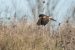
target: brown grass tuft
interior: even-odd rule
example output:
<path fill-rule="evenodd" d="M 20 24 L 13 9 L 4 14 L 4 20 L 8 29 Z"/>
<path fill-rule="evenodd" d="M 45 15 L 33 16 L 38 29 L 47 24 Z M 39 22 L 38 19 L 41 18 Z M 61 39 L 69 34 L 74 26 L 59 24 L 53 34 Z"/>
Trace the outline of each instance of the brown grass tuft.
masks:
<path fill-rule="evenodd" d="M 18 25 L 12 26 L 14 25 L 10 26 L 5 27 L 7 26 L 0 26 L 0 50 L 74 50 L 75 48 L 74 49 L 75 43 L 75 33 L 74 35 L 75 31 L 74 32 L 75 28 L 73 28 L 70 26 L 65 27 L 67 26 L 66 25 L 61 27 L 61 29 L 59 33 L 61 33 L 54 36 L 55 37 L 50 36 L 49 30 L 46 29 L 41 27 L 41 29 L 39 26 L 39 28 L 35 25 L 28 26 L 28 25 L 20 23 L 16 24 Z"/>

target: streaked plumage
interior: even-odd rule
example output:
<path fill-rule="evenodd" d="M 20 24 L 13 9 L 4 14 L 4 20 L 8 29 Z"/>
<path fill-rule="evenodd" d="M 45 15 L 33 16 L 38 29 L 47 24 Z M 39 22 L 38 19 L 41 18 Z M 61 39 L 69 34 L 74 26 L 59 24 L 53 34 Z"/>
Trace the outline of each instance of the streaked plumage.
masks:
<path fill-rule="evenodd" d="M 39 17 L 37 24 L 38 25 L 44 25 L 45 26 L 49 21 L 50 20 L 57 21 L 55 20 L 51 17 L 43 14 L 40 14 Z"/>

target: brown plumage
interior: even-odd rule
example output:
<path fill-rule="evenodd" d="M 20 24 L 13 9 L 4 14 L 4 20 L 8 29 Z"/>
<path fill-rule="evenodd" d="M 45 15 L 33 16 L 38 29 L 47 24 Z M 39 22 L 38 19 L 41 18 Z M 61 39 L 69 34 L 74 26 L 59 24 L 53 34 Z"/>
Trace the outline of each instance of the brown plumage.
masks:
<path fill-rule="evenodd" d="M 37 25 L 44 25 L 44 26 L 48 23 L 50 19 L 54 21 L 57 21 L 55 20 L 51 17 L 43 14 L 40 14 L 39 17 L 39 21 L 38 19 Z"/>

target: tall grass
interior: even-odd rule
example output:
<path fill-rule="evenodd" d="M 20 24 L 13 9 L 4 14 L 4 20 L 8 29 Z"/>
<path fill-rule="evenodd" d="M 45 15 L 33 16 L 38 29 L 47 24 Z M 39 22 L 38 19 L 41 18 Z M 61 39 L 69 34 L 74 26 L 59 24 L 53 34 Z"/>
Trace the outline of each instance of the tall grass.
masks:
<path fill-rule="evenodd" d="M 61 28 L 60 31 L 61 32 L 57 32 L 59 33 L 53 36 L 50 35 L 50 31 L 47 29 L 40 27 L 37 26 L 33 24 L 34 25 L 29 25 L 22 23 L 17 23 L 17 25 L 12 26 L 14 25 L 8 26 L 0 26 L 0 50 L 75 50 L 75 46 L 74 48 L 75 44 L 75 33 L 74 35 L 75 31 L 74 32 L 75 28 L 71 28 L 73 27 L 67 25 L 67 24 L 61 27 L 59 28 Z"/>

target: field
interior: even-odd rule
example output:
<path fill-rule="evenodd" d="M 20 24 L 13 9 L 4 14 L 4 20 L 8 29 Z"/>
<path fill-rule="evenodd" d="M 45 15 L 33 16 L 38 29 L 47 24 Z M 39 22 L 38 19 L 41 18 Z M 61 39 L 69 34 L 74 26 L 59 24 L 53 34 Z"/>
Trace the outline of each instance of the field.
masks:
<path fill-rule="evenodd" d="M 13 25 L 9 26 L 2 26 L 1 24 L 0 29 L 0 50 L 75 50 L 75 28 L 72 27 L 68 24 L 66 24 L 60 27 L 59 31 L 53 34 L 49 33 L 52 32 L 47 29 L 40 27 L 39 27 L 35 25 L 34 24 L 30 26 L 31 25 L 27 25 L 22 23 L 18 23 L 17 25 L 11 26 Z"/>

